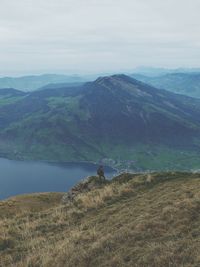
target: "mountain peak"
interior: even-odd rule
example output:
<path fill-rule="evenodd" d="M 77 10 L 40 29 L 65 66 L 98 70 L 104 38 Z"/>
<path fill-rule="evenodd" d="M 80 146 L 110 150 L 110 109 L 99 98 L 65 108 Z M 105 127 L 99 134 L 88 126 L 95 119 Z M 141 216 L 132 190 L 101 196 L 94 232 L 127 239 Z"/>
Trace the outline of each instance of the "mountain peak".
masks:
<path fill-rule="evenodd" d="M 136 80 L 124 74 L 117 74 L 115 75 L 100 77 L 95 80 L 95 84 L 102 85 L 114 84 L 122 82 L 126 82 L 130 83 L 137 82 Z"/>
<path fill-rule="evenodd" d="M 144 96 L 148 96 L 156 90 L 156 89 L 142 82 L 135 79 L 124 74 L 119 74 L 115 75 L 102 77 L 100 77 L 92 83 L 92 88 L 102 88 L 107 89 L 110 91 L 116 92 L 116 90 L 123 92 L 130 93 L 135 96 L 140 96 L 138 97 Z"/>

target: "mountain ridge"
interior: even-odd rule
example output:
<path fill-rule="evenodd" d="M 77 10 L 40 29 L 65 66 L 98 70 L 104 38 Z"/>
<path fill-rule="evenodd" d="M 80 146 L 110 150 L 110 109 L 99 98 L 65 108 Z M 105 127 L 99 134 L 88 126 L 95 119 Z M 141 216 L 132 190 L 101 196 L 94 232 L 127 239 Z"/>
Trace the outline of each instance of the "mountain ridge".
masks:
<path fill-rule="evenodd" d="M 2 89 L 1 88 L 5 88 L 12 87 L 19 90 L 27 92 L 30 92 L 40 88 L 40 87 L 48 85 L 50 83 L 74 83 L 85 82 L 87 79 L 81 77 L 77 75 L 73 75 L 49 74 L 44 74 L 40 75 L 33 75 L 18 77 L 1 77 L 0 79 L 0 90 Z"/>
<path fill-rule="evenodd" d="M 138 75 L 136 74 L 131 76 L 139 80 L 147 83 L 158 88 L 163 89 L 179 94 L 181 94 L 197 98 L 200 98 L 200 74 L 199 72 L 197 73 L 173 73 L 167 74 L 160 76 L 154 77 L 150 77 L 142 75 Z"/>

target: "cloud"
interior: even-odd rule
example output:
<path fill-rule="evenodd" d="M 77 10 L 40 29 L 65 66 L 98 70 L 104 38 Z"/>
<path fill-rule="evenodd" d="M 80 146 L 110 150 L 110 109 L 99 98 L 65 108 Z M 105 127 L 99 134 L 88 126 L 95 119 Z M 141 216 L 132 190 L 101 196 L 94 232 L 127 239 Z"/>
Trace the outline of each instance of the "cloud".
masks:
<path fill-rule="evenodd" d="M 187 66 L 198 66 L 198 59 L 200 55 L 200 38 L 199 34 L 200 18 L 198 13 L 200 6 L 200 0 L 178 0 L 174 1 L 146 0 L 61 0 L 22 0 L 18 1 L 8 0 L 1 0 L 0 19 L 0 75 L 5 75 L 10 73 L 41 72 L 90 72 L 119 71 L 127 69 L 132 69 L 138 65 L 153 65 L 170 67 Z"/>

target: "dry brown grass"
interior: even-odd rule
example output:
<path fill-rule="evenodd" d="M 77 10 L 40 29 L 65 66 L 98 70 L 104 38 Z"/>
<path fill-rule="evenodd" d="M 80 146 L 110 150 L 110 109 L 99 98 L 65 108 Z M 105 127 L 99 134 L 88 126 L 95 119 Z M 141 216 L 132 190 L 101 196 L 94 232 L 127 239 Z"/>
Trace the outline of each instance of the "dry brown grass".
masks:
<path fill-rule="evenodd" d="M 33 202 L 27 209 L 22 212 L 19 207 L 4 217 L 5 207 L 0 210 L 0 266 L 31 267 L 63 267 L 84 266 L 82 267 L 107 266 L 163 267 L 167 266 L 196 267 L 200 266 L 200 179 L 200 175 L 196 174 L 176 173 L 151 174 L 151 178 L 147 175 L 123 175 L 111 183 L 87 193 L 78 195 L 73 204 L 61 205 L 58 196 L 51 202 L 49 197 L 49 203 L 35 209 Z M 40 196 L 38 201 L 33 200 L 37 203 L 42 200 Z M 45 203 L 44 198 L 41 203 Z"/>

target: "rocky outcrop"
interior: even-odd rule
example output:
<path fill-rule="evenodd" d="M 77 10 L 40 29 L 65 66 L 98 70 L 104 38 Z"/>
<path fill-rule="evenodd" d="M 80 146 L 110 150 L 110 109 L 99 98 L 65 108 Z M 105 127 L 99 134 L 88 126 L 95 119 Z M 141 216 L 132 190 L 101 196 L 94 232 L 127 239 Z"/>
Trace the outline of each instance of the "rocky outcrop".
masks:
<path fill-rule="evenodd" d="M 91 176 L 84 179 L 73 187 L 70 191 L 63 195 L 62 202 L 65 203 L 72 202 L 78 194 L 83 193 L 89 192 L 90 191 L 96 188 L 99 188 L 103 186 L 108 183 L 110 182 L 108 181 L 98 177 L 99 176 Z"/>

